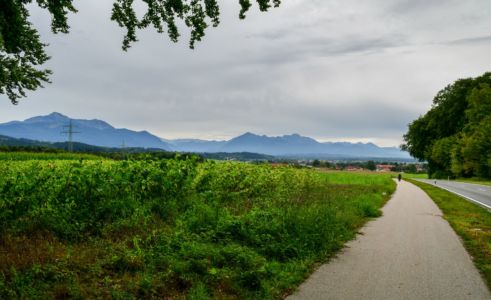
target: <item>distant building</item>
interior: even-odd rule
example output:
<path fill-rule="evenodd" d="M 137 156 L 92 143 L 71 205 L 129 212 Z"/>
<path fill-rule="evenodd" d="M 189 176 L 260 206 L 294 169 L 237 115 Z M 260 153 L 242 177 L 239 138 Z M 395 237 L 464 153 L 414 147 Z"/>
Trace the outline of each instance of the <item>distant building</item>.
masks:
<path fill-rule="evenodd" d="M 379 172 L 389 172 L 396 166 L 392 165 L 376 165 L 376 171 Z"/>
<path fill-rule="evenodd" d="M 363 168 L 358 167 L 354 166 L 349 166 L 344 170 L 349 171 L 363 171 Z"/>

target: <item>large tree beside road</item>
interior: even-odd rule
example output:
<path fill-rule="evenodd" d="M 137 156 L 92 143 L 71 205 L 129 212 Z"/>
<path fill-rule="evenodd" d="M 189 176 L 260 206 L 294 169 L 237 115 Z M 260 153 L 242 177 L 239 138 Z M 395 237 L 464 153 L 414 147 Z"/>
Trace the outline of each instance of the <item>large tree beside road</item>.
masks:
<path fill-rule="evenodd" d="M 16 104 L 19 99 L 26 96 L 26 90 L 36 90 L 49 81 L 50 70 L 41 67 L 50 58 L 46 52 L 46 44 L 42 42 L 38 32 L 29 21 L 29 11 L 28 6 L 34 2 L 42 9 L 47 10 L 52 16 L 51 29 L 53 33 L 69 33 L 68 14 L 77 12 L 72 0 L 0 0 L 0 94 L 6 94 L 12 103 Z M 172 42 L 177 42 L 180 35 L 177 23 L 180 19 L 191 32 L 189 44 L 190 48 L 194 48 L 196 42 L 201 40 L 205 34 L 205 29 L 210 26 L 216 27 L 219 23 L 220 10 L 217 0 L 114 0 L 111 19 L 126 30 L 122 45 L 123 50 L 128 50 L 133 42 L 137 42 L 137 31 L 153 26 L 160 34 L 166 32 Z M 270 8 L 279 6 L 282 0 L 256 0 L 260 11 L 266 11 Z M 244 19 L 254 0 L 238 0 L 240 7 L 239 18 Z M 142 17 L 138 17 L 134 7 L 140 5 L 146 8 Z"/>
<path fill-rule="evenodd" d="M 432 107 L 427 113 L 409 124 L 409 130 L 404 136 L 405 143 L 402 148 L 409 151 L 411 155 L 419 159 L 428 161 L 429 172 L 432 177 L 474 177 L 491 178 L 491 71 L 477 78 L 460 79 L 448 86 L 438 93 L 434 99 Z"/>

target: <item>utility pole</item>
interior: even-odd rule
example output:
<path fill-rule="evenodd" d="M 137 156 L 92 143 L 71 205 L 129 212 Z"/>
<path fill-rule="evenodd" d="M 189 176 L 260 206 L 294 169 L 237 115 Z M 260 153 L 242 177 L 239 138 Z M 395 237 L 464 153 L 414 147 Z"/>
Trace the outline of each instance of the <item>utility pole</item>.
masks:
<path fill-rule="evenodd" d="M 69 123 L 69 125 L 67 125 L 63 126 L 64 131 L 61 132 L 61 134 L 66 134 L 68 137 L 68 150 L 69 152 L 73 152 L 73 134 L 81 133 L 73 130 L 75 126 L 72 124 L 72 120 L 70 118 Z"/>
<path fill-rule="evenodd" d="M 125 148 L 126 148 L 125 144 L 125 140 L 123 138 L 121 146 L 122 152 L 123 161 L 125 158 L 126 160 L 126 153 Z"/>

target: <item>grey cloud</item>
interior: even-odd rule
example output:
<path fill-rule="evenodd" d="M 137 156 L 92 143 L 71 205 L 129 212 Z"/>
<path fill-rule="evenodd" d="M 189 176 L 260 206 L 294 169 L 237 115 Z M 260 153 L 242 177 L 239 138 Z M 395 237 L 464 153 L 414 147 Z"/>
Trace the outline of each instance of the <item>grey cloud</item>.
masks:
<path fill-rule="evenodd" d="M 460 45 L 479 44 L 490 44 L 491 42 L 491 35 L 487 36 L 482 36 L 470 38 L 466 38 L 453 40 L 446 42 L 443 44 L 454 45 Z"/>
<path fill-rule="evenodd" d="M 140 130 L 146 129 L 165 138 L 227 138 L 248 131 L 271 135 L 279 135 L 295 132 L 323 139 L 339 139 L 384 140 L 385 145 L 398 145 L 408 123 L 428 109 L 436 92 L 457 78 L 481 75 L 491 64 L 490 19 L 485 17 L 491 6 L 488 0 L 451 1 L 355 0 L 289 0 L 270 13 L 260 13 L 254 8 L 243 22 L 237 19 L 238 7 L 237 1 L 222 1 L 222 24 L 217 28 L 209 28 L 207 35 L 194 51 L 187 49 L 187 32 L 183 30 L 180 44 L 170 43 L 167 37 L 148 30 L 139 33 L 139 41 L 126 53 L 120 50 L 124 32 L 109 20 L 111 1 L 86 0 L 75 2 L 80 12 L 70 17 L 71 31 L 70 35 L 52 35 L 49 30 L 49 20 L 46 14 L 32 10 L 32 20 L 38 27 L 52 57 L 48 65 L 54 72 L 52 83 L 42 90 L 29 93 L 29 97 L 15 107 L 2 97 L 0 104 L 0 122 L 58 111 L 74 117 L 103 119 L 117 126 Z"/>
<path fill-rule="evenodd" d="M 273 46 L 272 49 L 266 52 L 255 52 L 253 56 L 246 56 L 245 61 L 247 63 L 266 65 L 271 65 L 286 64 L 319 57 L 328 57 L 358 54 L 369 54 L 383 51 L 387 49 L 404 46 L 405 42 L 403 36 L 396 36 L 378 37 L 368 38 L 360 36 L 353 36 L 347 37 L 343 40 L 324 38 L 305 38 L 292 41 Z"/>
<path fill-rule="evenodd" d="M 401 14 L 405 14 L 415 12 L 421 12 L 425 10 L 440 8 L 439 9 L 453 5 L 460 1 L 454 0 L 404 0 L 402 1 L 394 1 L 391 6 L 391 10 Z"/>

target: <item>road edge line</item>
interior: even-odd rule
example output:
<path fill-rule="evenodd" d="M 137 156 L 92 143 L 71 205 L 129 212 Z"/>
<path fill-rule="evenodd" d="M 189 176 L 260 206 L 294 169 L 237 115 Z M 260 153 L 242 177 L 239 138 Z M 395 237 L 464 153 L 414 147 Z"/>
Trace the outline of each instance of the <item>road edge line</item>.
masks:
<path fill-rule="evenodd" d="M 444 187 L 439 186 L 435 184 L 433 184 L 418 180 L 420 182 L 432 185 L 433 186 L 434 186 L 452 193 L 469 200 L 479 204 L 491 210 L 491 206 L 490 206 L 472 198 L 459 193 L 448 189 Z"/>

